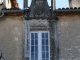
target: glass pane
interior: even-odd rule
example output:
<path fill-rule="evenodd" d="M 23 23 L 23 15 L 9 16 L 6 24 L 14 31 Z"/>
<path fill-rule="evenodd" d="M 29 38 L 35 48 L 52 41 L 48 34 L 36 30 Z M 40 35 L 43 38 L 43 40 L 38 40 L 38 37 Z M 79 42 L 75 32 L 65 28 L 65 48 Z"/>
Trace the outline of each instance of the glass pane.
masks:
<path fill-rule="evenodd" d="M 34 33 L 31 33 L 31 39 L 34 39 Z"/>
<path fill-rule="evenodd" d="M 42 52 L 42 58 L 45 58 L 45 52 Z"/>
<path fill-rule="evenodd" d="M 35 39 L 30 39 L 33 40 Z"/>
<path fill-rule="evenodd" d="M 50 59 L 45 59 L 48 60 Z"/>
<path fill-rule="evenodd" d="M 41 36 L 38 37 L 38 33 L 36 32 L 31 33 L 31 47 L 30 48 L 31 48 L 31 60 L 39 60 L 38 54 L 40 55 L 41 54 L 42 55 L 40 60 L 49 60 L 49 46 L 48 45 L 49 45 L 48 39 L 49 37 L 48 37 L 48 33 L 47 32 L 45 33 L 45 32 L 42 33 L 42 32 L 39 32 L 39 34 L 41 34 Z M 38 44 L 38 39 L 42 39 L 39 41 L 40 43 Z M 39 53 L 38 53 L 38 48 L 40 49 L 41 48 L 41 50 L 39 51 Z M 41 51 L 41 50 L 43 50 Z M 42 43 L 42 44 L 41 43 Z M 40 45 L 39 45 L 40 44 Z M 39 45 L 39 46 L 38 45 Z M 39 53 L 40 53 L 40 54 Z"/>
<path fill-rule="evenodd" d="M 38 60 L 38 33 L 31 33 L 31 60 Z"/>
<path fill-rule="evenodd" d="M 46 59 L 41 59 L 44 60 Z"/>
<path fill-rule="evenodd" d="M 31 60 L 34 60 L 34 58 L 31 58 Z"/>
<path fill-rule="evenodd" d="M 48 38 L 48 33 L 45 33 L 46 38 Z"/>
<path fill-rule="evenodd" d="M 33 58 L 31 58 L 31 60 L 36 60 Z"/>
<path fill-rule="evenodd" d="M 35 59 L 34 58 L 34 53 L 31 53 L 31 58 Z"/>
<path fill-rule="evenodd" d="M 34 45 L 34 40 L 31 40 L 31 45 Z"/>
<path fill-rule="evenodd" d="M 42 45 L 45 45 L 45 41 L 46 40 L 42 39 Z"/>
<path fill-rule="evenodd" d="M 48 39 L 46 39 L 46 45 L 48 45 Z"/>
<path fill-rule="evenodd" d="M 34 59 L 37 60 L 39 59 Z"/>
<path fill-rule="evenodd" d="M 44 38 L 44 33 L 42 33 L 42 38 Z"/>
<path fill-rule="evenodd" d="M 39 38 L 38 37 L 38 34 L 36 32 L 35 34 L 35 39 Z"/>
<path fill-rule="evenodd" d="M 38 46 L 35 46 L 35 52 L 38 52 Z"/>
<path fill-rule="evenodd" d="M 42 46 L 42 51 L 45 51 L 45 46 Z"/>
<path fill-rule="evenodd" d="M 35 55 L 35 59 L 38 59 L 38 52 L 36 52 Z"/>
<path fill-rule="evenodd" d="M 38 45 L 38 40 L 35 40 L 35 45 Z"/>
<path fill-rule="evenodd" d="M 46 52 L 46 58 L 49 58 L 49 52 Z"/>
<path fill-rule="evenodd" d="M 46 46 L 46 51 L 48 51 L 48 46 Z"/>
<path fill-rule="evenodd" d="M 34 52 L 34 46 L 31 46 L 31 52 Z"/>

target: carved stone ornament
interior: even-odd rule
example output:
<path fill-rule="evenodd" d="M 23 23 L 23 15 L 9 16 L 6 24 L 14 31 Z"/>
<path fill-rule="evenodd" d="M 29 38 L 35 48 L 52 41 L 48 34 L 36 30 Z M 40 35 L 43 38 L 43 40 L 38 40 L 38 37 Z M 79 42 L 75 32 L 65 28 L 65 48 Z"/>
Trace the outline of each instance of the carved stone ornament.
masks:
<path fill-rule="evenodd" d="M 50 17 L 50 9 L 48 5 L 47 0 L 32 0 L 31 5 L 29 9 L 30 10 L 25 10 L 25 14 L 27 15 L 26 18 L 30 17 L 28 18 L 32 19 L 34 18 L 35 20 L 35 18 L 40 19 L 46 19 Z"/>
<path fill-rule="evenodd" d="M 19 8 L 18 5 L 17 0 L 10 0 L 11 4 L 11 8 Z"/>

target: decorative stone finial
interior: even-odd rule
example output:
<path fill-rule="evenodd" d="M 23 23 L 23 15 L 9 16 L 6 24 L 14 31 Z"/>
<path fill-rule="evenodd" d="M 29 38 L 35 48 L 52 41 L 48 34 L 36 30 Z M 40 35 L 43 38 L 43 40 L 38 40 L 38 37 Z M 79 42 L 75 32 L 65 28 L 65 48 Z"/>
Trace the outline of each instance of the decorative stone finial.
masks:
<path fill-rule="evenodd" d="M 30 8 L 30 13 L 29 17 L 32 18 L 40 18 L 45 19 L 46 17 L 46 19 L 50 16 L 49 11 L 50 10 L 48 5 L 47 0 L 32 0 Z"/>

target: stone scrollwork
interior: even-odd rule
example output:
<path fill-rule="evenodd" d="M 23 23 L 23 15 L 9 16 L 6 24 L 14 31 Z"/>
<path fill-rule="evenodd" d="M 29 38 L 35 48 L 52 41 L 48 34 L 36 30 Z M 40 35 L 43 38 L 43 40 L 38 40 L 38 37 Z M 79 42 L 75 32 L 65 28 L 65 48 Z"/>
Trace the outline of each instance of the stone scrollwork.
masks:
<path fill-rule="evenodd" d="M 32 18 L 37 19 L 46 19 L 50 17 L 50 9 L 48 5 L 47 0 L 32 0 L 31 5 L 29 9 L 29 13 L 28 11 L 26 14 L 28 18 L 29 17 L 30 19 L 34 19 Z M 28 16 L 27 14 L 28 13 Z"/>

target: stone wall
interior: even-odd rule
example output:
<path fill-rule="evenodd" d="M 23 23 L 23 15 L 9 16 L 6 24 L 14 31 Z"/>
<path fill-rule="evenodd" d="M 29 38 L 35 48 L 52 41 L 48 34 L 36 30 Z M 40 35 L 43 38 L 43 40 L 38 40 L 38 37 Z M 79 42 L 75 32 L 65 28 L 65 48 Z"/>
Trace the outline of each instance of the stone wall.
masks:
<path fill-rule="evenodd" d="M 59 21 L 57 23 L 57 39 L 59 42 L 59 58 L 60 56 L 59 60 L 80 60 L 80 15 L 70 15 L 68 16 L 59 16 Z"/>
<path fill-rule="evenodd" d="M 47 20 L 37 19 L 39 20 L 32 19 L 34 20 L 23 20 L 22 16 L 5 16 L 2 18 L 0 18 L 0 50 L 2 50 L 3 54 L 3 58 L 4 56 L 6 60 L 23 60 L 23 57 L 25 57 L 25 59 L 24 60 L 29 60 L 30 56 L 30 41 L 28 36 L 30 33 L 30 31 L 39 31 L 37 30 L 42 31 L 50 31 L 50 29 L 49 22 Z M 58 31 L 54 30 L 53 31 L 54 35 L 55 33 L 54 32 L 57 32 L 57 37 L 56 37 L 57 39 L 52 39 L 56 41 L 57 40 L 58 44 L 54 44 L 58 46 L 59 44 L 59 60 L 80 60 L 80 15 L 65 15 L 63 16 L 58 16 L 59 18 L 59 22 L 58 20 L 56 24 L 55 21 L 53 26 L 52 24 L 53 27 L 52 28 L 56 29 L 56 27 L 54 25 L 57 24 L 57 30 Z M 51 50 L 50 50 L 51 55 L 50 58 L 54 57 L 53 56 L 52 52 L 55 53 L 52 51 L 53 49 L 52 50 Z M 50 44 L 50 46 L 53 46 L 53 45 Z M 50 49 L 52 48 L 53 47 L 50 47 Z M 55 35 L 54 36 L 55 38 Z"/>
<path fill-rule="evenodd" d="M 7 60 L 23 60 L 23 44 L 24 38 L 23 40 L 24 36 L 24 22 L 22 18 L 22 16 L 5 16 L 1 18 L 0 19 L 0 51 L 1 49 L 3 53 L 3 57 Z"/>
<path fill-rule="evenodd" d="M 57 59 L 58 56 L 58 52 L 55 52 L 58 51 L 59 51 L 59 60 L 80 60 L 80 43 L 79 45 L 80 41 L 80 15 L 67 15 L 69 16 L 65 15 L 63 16 L 57 16 L 59 17 L 59 21 L 57 21 L 57 27 L 57 31 L 53 30 L 53 34 L 56 34 L 55 32 L 57 32 L 57 38 L 56 36 L 56 38 L 50 37 L 54 39 L 51 40 L 50 41 L 52 42 L 54 40 L 54 42 L 57 42 L 57 44 L 52 44 L 54 43 L 50 44 L 51 48 L 50 46 L 51 51 L 50 49 L 51 57 L 50 55 L 51 60 L 56 59 Z M 42 19 L 36 20 L 35 19 L 33 20 L 26 21 L 29 25 L 29 30 L 30 28 L 29 32 L 32 31 L 38 31 L 39 29 L 39 31 L 43 30 L 46 31 L 46 30 L 50 31 L 49 28 L 50 30 L 49 22 L 46 20 L 40 20 Z M 30 52 L 30 42 L 29 38 L 25 39 L 28 40 L 27 45 L 28 45 L 27 48 L 28 46 L 27 50 L 24 51 L 28 51 L 26 54 L 26 58 L 30 58 L 30 54 L 29 56 Z M 52 27 L 53 28 L 55 28 L 56 30 L 56 28 L 53 24 Z M 54 48 L 58 49 L 57 46 L 58 48 L 58 44 L 59 46 L 59 50 L 55 50 L 56 49 Z M 55 37 L 56 35 L 52 35 Z M 53 55 L 55 55 L 54 57 L 53 59 Z M 24 30 L 27 31 L 27 30 L 28 29 Z M 53 50 L 54 50 L 55 51 L 54 53 Z M 55 21 L 54 23 L 56 24 Z M 56 53 L 57 53 L 57 55 L 55 54 Z M 53 47 L 54 49 L 52 49 Z M 29 36 L 29 33 L 28 34 Z"/>

